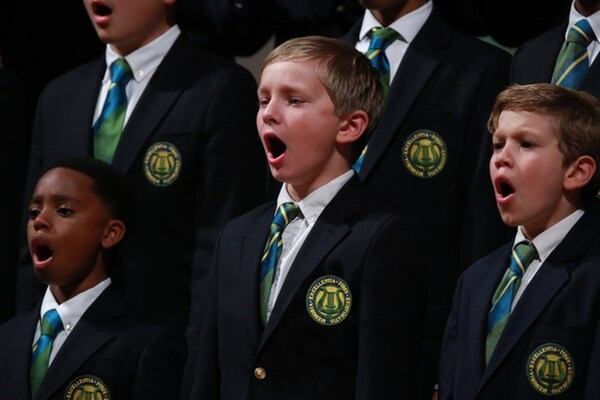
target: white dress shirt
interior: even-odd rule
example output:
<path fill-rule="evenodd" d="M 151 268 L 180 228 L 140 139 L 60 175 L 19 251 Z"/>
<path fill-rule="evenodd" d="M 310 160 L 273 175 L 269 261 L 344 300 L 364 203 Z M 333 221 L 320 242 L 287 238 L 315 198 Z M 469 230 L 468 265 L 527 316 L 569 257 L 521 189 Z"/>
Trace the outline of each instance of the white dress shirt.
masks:
<path fill-rule="evenodd" d="M 141 96 L 159 65 L 178 37 L 181 32 L 178 26 L 176 25 L 146 45 L 136 50 L 124 57 L 130 66 L 134 77 L 126 85 L 127 107 L 124 123 L 124 127 Z M 92 126 L 100 116 L 111 82 L 110 71 L 110 67 L 114 61 L 122 57 L 107 44 L 105 56 L 107 68 L 104 76 L 96 105 Z"/>
<path fill-rule="evenodd" d="M 284 230 L 282 236 L 282 240 L 283 244 L 271 289 L 267 312 L 267 319 L 269 318 L 287 275 L 299 251 L 322 212 L 344 185 L 352 178 L 354 172 L 351 168 L 350 170 L 332 180 L 311 193 L 299 202 L 295 202 L 291 197 L 287 191 L 286 185 L 282 185 L 277 202 L 277 209 L 282 204 L 288 202 L 294 202 L 299 206 L 300 210 L 299 216 L 290 222 Z"/>
<path fill-rule="evenodd" d="M 408 47 L 420 30 L 431 13 L 433 6 L 431 1 L 427 1 L 424 5 L 401 17 L 387 27 L 394 29 L 400 36 L 400 39 L 394 41 L 386 48 L 385 53 L 390 66 L 390 85 L 393 80 L 406 51 Z M 354 47 L 362 53 L 367 53 L 370 42 L 370 33 L 373 28 L 382 27 L 381 23 L 374 17 L 370 10 L 366 9 L 359 35 L 359 39 Z"/>
<path fill-rule="evenodd" d="M 575 23 L 582 19 L 587 19 L 596 37 L 587 47 L 588 52 L 588 56 L 590 60 L 590 66 L 600 51 L 600 44 L 598 40 L 600 36 L 600 10 L 591 15 L 587 17 L 585 17 L 578 12 L 575 7 L 575 2 L 572 2 L 569 18 L 569 23 L 566 31 L 565 32 L 565 41 L 568 33 Z"/>
<path fill-rule="evenodd" d="M 513 301 L 511 311 L 512 311 L 522 295 L 547 258 L 555 249 L 577 222 L 583 215 L 584 211 L 579 209 L 575 211 L 538 235 L 530 241 L 534 244 L 538 254 L 538 258 L 534 259 L 527 268 L 521 279 L 521 283 Z M 524 234 L 520 225 L 512 246 L 524 240 L 528 240 Z"/>
<path fill-rule="evenodd" d="M 32 351 L 39 338 L 41 333 L 41 329 L 40 322 L 46 312 L 52 309 L 56 309 L 61 319 L 64 329 L 57 334 L 53 342 L 52 349 L 49 358 L 49 365 L 50 365 L 68 336 L 73 330 L 79 321 L 82 315 L 86 312 L 89 307 L 102 293 L 111 283 L 111 279 L 107 278 L 95 286 L 58 305 L 49 287 L 46 290 L 40 310 L 40 318 L 37 325 L 32 346 Z"/>

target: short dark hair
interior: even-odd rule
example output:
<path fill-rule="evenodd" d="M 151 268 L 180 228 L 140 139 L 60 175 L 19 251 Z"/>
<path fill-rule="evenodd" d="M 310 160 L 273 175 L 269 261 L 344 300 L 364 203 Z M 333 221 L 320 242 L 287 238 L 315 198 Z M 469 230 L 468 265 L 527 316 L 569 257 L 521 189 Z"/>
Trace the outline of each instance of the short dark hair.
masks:
<path fill-rule="evenodd" d="M 49 171 L 58 168 L 66 168 L 78 172 L 87 176 L 93 181 L 92 190 L 101 200 L 114 218 L 122 220 L 126 225 L 129 221 L 131 216 L 131 195 L 130 188 L 127 177 L 110 165 L 102 161 L 89 157 L 70 157 L 57 160 L 48 165 L 44 170 L 40 176 L 42 176 Z"/>

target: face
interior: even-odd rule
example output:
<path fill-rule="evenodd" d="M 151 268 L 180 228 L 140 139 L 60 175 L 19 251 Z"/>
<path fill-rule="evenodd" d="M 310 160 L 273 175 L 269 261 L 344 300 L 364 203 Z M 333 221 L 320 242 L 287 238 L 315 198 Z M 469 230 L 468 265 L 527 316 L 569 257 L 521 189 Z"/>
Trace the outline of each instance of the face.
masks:
<path fill-rule="evenodd" d="M 558 122 L 552 117 L 524 111 L 503 111 L 499 116 L 497 128 L 493 135 L 493 154 L 490 161 L 490 172 L 501 217 L 506 224 L 513 227 L 522 225 L 527 236 L 531 239 L 568 215 L 574 210 L 565 197 L 564 185 L 569 168 L 564 166 L 564 157 L 559 149 Z"/>
<path fill-rule="evenodd" d="M 296 191 L 301 197 L 348 170 L 349 166 L 347 160 L 340 155 L 338 137 L 343 118 L 335 114 L 335 107 L 325 87 L 318 78 L 316 71 L 317 61 L 286 61 L 270 64 L 263 70 L 258 91 L 259 109 L 257 116 L 257 127 L 272 174 L 278 181 L 288 183 L 288 192 Z"/>
<path fill-rule="evenodd" d="M 106 277 L 101 255 L 102 249 L 112 247 L 110 226 L 112 221 L 108 210 L 97 195 L 92 191 L 93 182 L 91 178 L 78 172 L 64 168 L 57 168 L 49 171 L 38 181 L 29 208 L 29 218 L 27 228 L 29 248 L 35 271 L 44 283 L 58 287 L 75 294 L 95 285 Z"/>
<path fill-rule="evenodd" d="M 425 4 L 427 0 L 359 0 L 360 3 L 364 8 L 369 9 L 379 22 L 386 26 L 392 23 L 397 19 L 406 14 L 416 9 Z"/>
<path fill-rule="evenodd" d="M 168 6 L 174 4 L 175 0 L 83 0 L 86 10 L 99 37 L 103 42 L 111 45 L 120 55 L 126 55 L 148 43 L 166 31 L 172 25 L 168 18 Z"/>

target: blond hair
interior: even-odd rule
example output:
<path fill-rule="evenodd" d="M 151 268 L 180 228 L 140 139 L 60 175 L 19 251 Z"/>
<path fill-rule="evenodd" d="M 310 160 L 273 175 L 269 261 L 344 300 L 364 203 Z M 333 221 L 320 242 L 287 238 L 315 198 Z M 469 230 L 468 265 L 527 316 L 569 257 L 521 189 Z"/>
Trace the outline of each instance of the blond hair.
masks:
<path fill-rule="evenodd" d="M 350 45 L 339 40 L 317 36 L 308 36 L 289 40 L 272 50 L 263 62 L 262 70 L 274 63 L 286 61 L 318 61 L 317 70 L 318 78 L 325 87 L 334 104 L 337 115 L 343 115 L 356 110 L 363 110 L 369 117 L 369 124 L 363 137 L 371 133 L 377 125 L 381 115 L 384 98 L 382 89 L 377 72 L 372 68 L 368 59 Z"/>

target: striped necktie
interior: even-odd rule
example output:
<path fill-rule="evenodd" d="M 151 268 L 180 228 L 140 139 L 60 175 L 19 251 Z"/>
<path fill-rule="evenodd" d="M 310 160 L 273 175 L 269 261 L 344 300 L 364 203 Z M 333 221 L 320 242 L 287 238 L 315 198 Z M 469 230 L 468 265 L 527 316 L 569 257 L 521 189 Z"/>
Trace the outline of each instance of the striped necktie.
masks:
<path fill-rule="evenodd" d="M 589 23 L 585 18 L 577 22 L 568 32 L 566 41 L 564 43 L 558 56 L 552 78 L 551 83 L 564 87 L 578 89 L 581 85 L 589 68 L 589 58 L 587 50 L 588 45 L 595 39 L 595 35 Z"/>
<path fill-rule="evenodd" d="M 369 59 L 372 66 L 377 70 L 382 87 L 385 95 L 389 92 L 390 78 L 390 68 L 389 61 L 385 53 L 386 48 L 397 39 L 401 37 L 396 31 L 391 28 L 385 28 L 377 27 L 372 29 L 370 36 L 370 44 L 365 56 Z M 352 168 L 358 173 L 359 173 L 367 153 L 368 145 L 363 148 L 363 149 L 360 155 L 353 165 Z"/>
<path fill-rule="evenodd" d="M 35 398 L 40 385 L 48 369 L 50 354 L 52 350 L 53 341 L 58 333 L 63 330 L 63 325 L 59 315 L 56 309 L 51 309 L 45 313 L 42 319 L 40 330 L 40 336 L 33 348 L 30 373 L 30 381 L 32 398 Z"/>
<path fill-rule="evenodd" d="M 283 243 L 282 237 L 282 233 L 286 226 L 299 215 L 300 211 L 299 206 L 292 202 L 288 202 L 280 205 L 277 209 L 270 227 L 270 233 L 264 249 L 261 261 L 260 278 L 260 303 L 261 319 L 266 326 L 268 311 L 268 304 L 272 285 L 274 278 L 275 272 L 281 252 Z"/>
<path fill-rule="evenodd" d="M 497 288 L 492 298 L 492 307 L 488 314 L 487 327 L 486 352 L 486 364 L 488 363 L 509 318 L 514 297 L 520 285 L 522 276 L 531 261 L 537 257 L 537 252 L 533 244 L 526 241 L 522 241 L 515 245 L 512 251 L 510 265 L 503 278 Z"/>
<path fill-rule="evenodd" d="M 111 82 L 103 108 L 100 116 L 94 125 L 93 129 L 94 135 L 94 157 L 111 164 L 123 128 L 127 107 L 126 85 L 132 78 L 132 72 L 130 66 L 124 58 L 120 58 L 111 64 L 110 68 Z"/>

